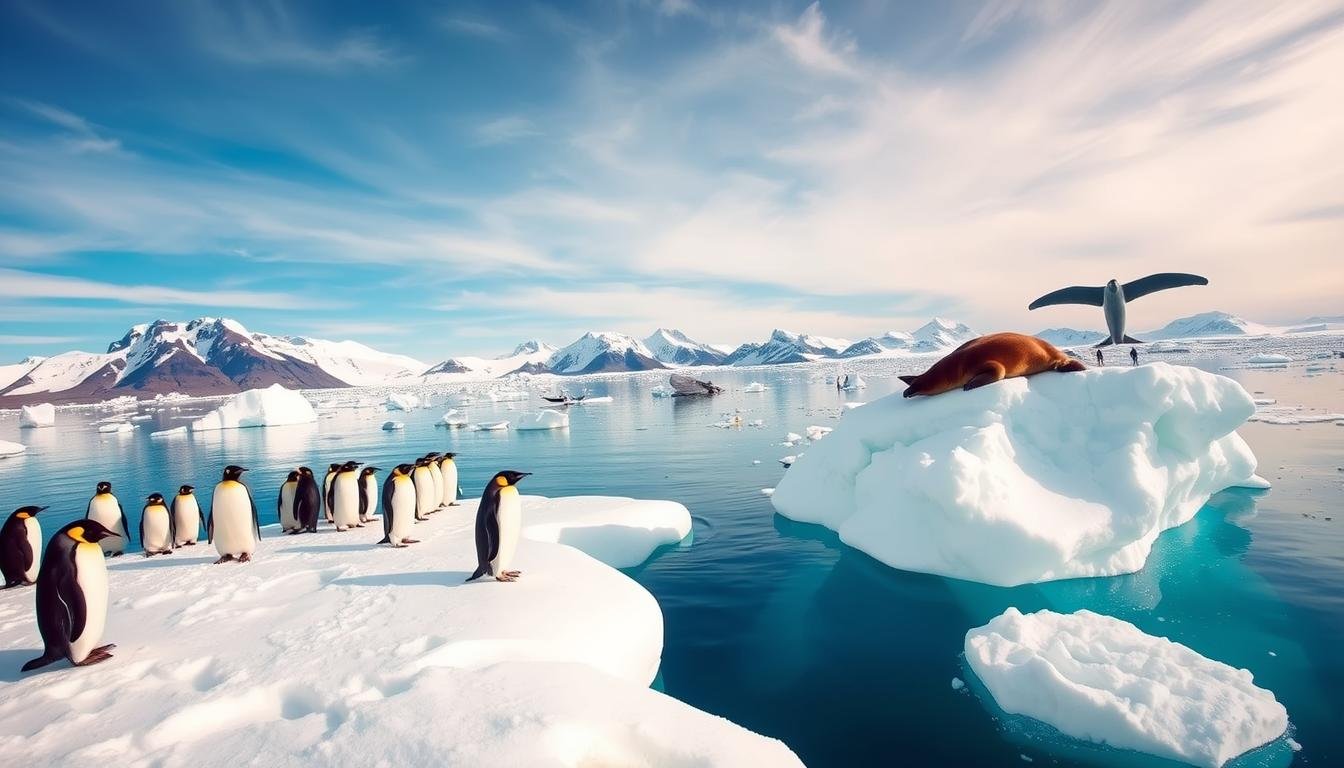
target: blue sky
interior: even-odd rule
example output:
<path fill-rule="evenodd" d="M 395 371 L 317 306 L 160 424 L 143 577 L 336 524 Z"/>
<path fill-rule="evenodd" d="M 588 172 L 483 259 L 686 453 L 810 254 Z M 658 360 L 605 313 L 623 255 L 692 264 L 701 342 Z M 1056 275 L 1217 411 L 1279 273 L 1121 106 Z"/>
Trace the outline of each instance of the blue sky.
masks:
<path fill-rule="evenodd" d="M 850 338 L 915 326 L 937 312 L 988 330 L 1100 325 L 1096 310 L 1061 308 L 1027 314 L 1029 299 L 1056 287 L 1175 269 L 1207 273 L 1211 287 L 1144 298 L 1130 325 L 1148 329 L 1179 315 L 1218 307 L 1269 323 L 1344 311 L 1344 97 L 1344 6 L 1339 2 L 783 2 L 735 4 L 679 0 L 581 3 L 145 2 L 127 4 L 9 1 L 0 6 L 0 359 L 104 346 L 132 324 L 160 317 L 231 316 L 255 330 L 354 339 L 433 362 L 451 354 L 497 353 L 530 336 L 561 344 L 594 327 L 643 335 L 664 324 L 720 344 L 764 337 L 775 326 Z"/>

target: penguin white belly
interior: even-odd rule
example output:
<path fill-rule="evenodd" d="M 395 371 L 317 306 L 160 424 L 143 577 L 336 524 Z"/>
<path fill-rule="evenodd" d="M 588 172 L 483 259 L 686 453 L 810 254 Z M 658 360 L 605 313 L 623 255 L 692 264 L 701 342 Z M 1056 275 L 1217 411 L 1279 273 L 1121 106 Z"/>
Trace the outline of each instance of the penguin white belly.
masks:
<path fill-rule="evenodd" d="M 151 507 L 144 512 L 145 518 L 143 527 L 144 537 L 142 548 L 147 552 L 160 552 L 172 549 L 169 512 L 165 507 Z"/>
<path fill-rule="evenodd" d="M 457 499 L 458 475 L 455 463 L 450 460 L 441 464 L 441 469 L 443 477 L 443 485 L 442 504 L 445 506 L 455 503 Z"/>
<path fill-rule="evenodd" d="M 198 541 L 200 522 L 200 515 L 199 506 L 195 496 L 178 497 L 175 506 L 175 511 L 176 545 L 182 545 Z"/>
<path fill-rule="evenodd" d="M 500 576 L 510 569 L 516 549 L 520 533 L 521 513 L 520 497 L 516 489 L 511 486 L 500 490 L 499 505 L 496 512 L 499 539 L 496 557 L 490 563 L 495 576 Z"/>
<path fill-rule="evenodd" d="M 416 468 L 413 476 L 416 500 L 417 517 L 423 517 L 436 508 L 437 502 L 432 495 L 433 489 L 433 483 L 432 476 L 427 468 Z"/>
<path fill-rule="evenodd" d="M 119 553 L 124 551 L 128 534 L 121 522 L 122 516 L 121 509 L 115 497 L 110 494 L 99 494 L 91 500 L 87 516 L 120 536 L 110 537 L 100 540 L 99 544 L 101 551 L 108 554 Z"/>
<path fill-rule="evenodd" d="M 443 494 L 443 485 L 444 479 L 441 470 L 436 462 L 431 462 L 428 467 L 433 483 L 431 494 L 431 509 L 436 509 L 441 505 L 441 501 Z"/>
<path fill-rule="evenodd" d="M 297 521 L 294 502 L 297 482 L 286 481 L 282 486 L 280 496 L 279 513 L 282 529 L 286 531 L 297 529 L 299 525 Z"/>
<path fill-rule="evenodd" d="M 213 502 L 212 519 L 213 519 L 215 548 L 221 556 L 251 554 L 256 549 L 256 540 L 253 525 L 250 499 L 246 487 L 234 481 L 225 481 L 216 486 Z"/>
<path fill-rule="evenodd" d="M 36 517 L 30 517 L 25 520 L 26 537 L 32 554 L 32 562 L 29 568 L 24 573 L 25 579 L 30 582 L 35 582 L 38 573 L 42 552 L 42 536 L 41 527 Z"/>
<path fill-rule="evenodd" d="M 391 502 L 393 509 L 383 513 L 392 515 L 392 522 L 389 537 L 393 543 L 398 544 L 409 538 L 414 524 L 416 497 L 412 482 L 404 481 L 397 481 L 392 495 Z"/>
<path fill-rule="evenodd" d="M 358 490 L 357 479 L 354 472 L 346 472 L 337 476 L 333 483 L 333 517 L 335 525 L 339 528 L 345 528 L 352 527 L 359 523 L 358 508 Z"/>
<path fill-rule="evenodd" d="M 364 495 L 366 499 L 367 507 L 364 512 L 365 520 L 370 519 L 376 515 L 378 511 L 379 497 L 377 485 L 375 478 L 371 475 L 363 479 L 364 485 Z"/>
<path fill-rule="evenodd" d="M 86 606 L 85 625 L 81 634 L 71 642 L 71 659 L 75 664 L 83 661 L 102 638 L 105 625 L 108 591 L 107 573 L 102 550 L 94 544 L 80 544 L 76 546 L 75 560 L 78 587 L 83 594 Z"/>

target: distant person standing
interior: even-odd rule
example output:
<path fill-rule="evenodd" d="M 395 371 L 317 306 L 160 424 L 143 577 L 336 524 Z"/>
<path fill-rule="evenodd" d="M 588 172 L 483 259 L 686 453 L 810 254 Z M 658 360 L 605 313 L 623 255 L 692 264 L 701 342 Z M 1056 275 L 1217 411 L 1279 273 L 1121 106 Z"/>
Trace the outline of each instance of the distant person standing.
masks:
<path fill-rule="evenodd" d="M 1138 362 L 1138 355 L 1137 348 L 1131 345 L 1129 355 L 1132 361 L 1132 365 L 1137 366 Z"/>
<path fill-rule="evenodd" d="M 1097 363 L 1098 366 L 1104 366 L 1104 362 L 1103 353 L 1101 349 L 1097 349 L 1096 353 Z"/>

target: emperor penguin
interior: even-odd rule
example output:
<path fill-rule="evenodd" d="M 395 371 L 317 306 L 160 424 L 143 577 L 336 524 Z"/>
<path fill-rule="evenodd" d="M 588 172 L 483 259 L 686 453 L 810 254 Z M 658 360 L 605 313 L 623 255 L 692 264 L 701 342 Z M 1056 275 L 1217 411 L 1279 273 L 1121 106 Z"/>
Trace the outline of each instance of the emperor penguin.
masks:
<path fill-rule="evenodd" d="M 443 493 L 443 478 L 441 469 L 438 461 L 440 454 L 435 451 L 425 455 L 433 483 L 431 494 L 431 513 L 436 512 L 442 508 L 441 500 Z"/>
<path fill-rule="evenodd" d="M 129 528 L 126 516 L 118 499 L 113 495 L 111 482 L 101 481 L 97 484 L 95 495 L 91 498 L 86 513 L 86 519 L 94 520 L 117 535 L 100 539 L 99 544 L 104 554 L 113 557 L 122 556 L 129 536 Z"/>
<path fill-rule="evenodd" d="M 325 518 L 327 522 L 334 522 L 332 510 L 329 505 L 331 484 L 342 465 L 338 463 L 332 463 L 324 477 L 322 492 L 322 500 L 325 510 Z"/>
<path fill-rule="evenodd" d="M 386 543 L 399 548 L 419 541 L 408 537 L 415 522 L 417 496 L 411 474 L 415 467 L 411 464 L 399 464 L 389 475 L 384 482 L 382 490 L 382 517 L 385 536 L 379 543 Z"/>
<path fill-rule="evenodd" d="M 194 546 L 198 542 L 201 525 L 201 514 L 198 501 L 194 494 L 194 485 L 182 485 L 172 501 L 171 508 L 173 518 L 175 545 L 180 546 Z"/>
<path fill-rule="evenodd" d="M 478 569 L 466 580 L 469 582 L 489 573 L 498 581 L 516 581 L 521 572 L 510 568 L 520 534 L 521 522 L 521 503 L 516 485 L 524 477 L 532 473 L 505 470 L 497 473 L 486 486 L 480 501 L 475 522 L 475 540 L 478 559 Z"/>
<path fill-rule="evenodd" d="M 327 497 L 327 506 L 331 511 L 337 531 L 345 531 L 354 527 L 362 527 L 359 517 L 359 485 L 357 472 L 360 462 L 349 461 L 342 465 L 333 478 Z"/>
<path fill-rule="evenodd" d="M 425 457 L 415 461 L 412 477 L 416 494 L 416 521 L 422 521 L 428 519 L 428 515 L 437 508 L 438 500 L 433 494 L 436 488 L 434 483 L 432 474 L 428 466 L 429 462 Z"/>
<path fill-rule="evenodd" d="M 248 562 L 260 539 L 259 524 L 256 507 L 249 490 L 240 480 L 242 473 L 247 469 L 234 465 L 224 468 L 222 481 L 215 486 L 207 528 L 210 542 L 214 544 L 220 556 L 214 563 L 218 564 L 235 559 L 239 562 Z"/>
<path fill-rule="evenodd" d="M 302 532 L 316 532 L 318 519 L 322 512 L 322 496 L 313 472 L 310 467 L 302 466 L 298 470 L 299 476 L 295 494 L 294 512 L 299 525 L 298 529 L 288 532 L 292 534 Z"/>
<path fill-rule="evenodd" d="M 455 462 L 455 453 L 447 452 L 440 455 L 438 463 L 443 479 L 443 491 L 441 499 L 441 507 L 456 506 L 459 492 L 458 480 L 458 472 Z"/>
<path fill-rule="evenodd" d="M 4 588 L 35 583 L 38 574 L 42 540 L 41 527 L 36 515 L 47 508 L 39 506 L 23 506 L 12 513 L 0 528 L 0 574 L 4 575 Z"/>
<path fill-rule="evenodd" d="M 37 579 L 36 596 L 37 625 L 44 642 L 43 655 L 22 665 L 22 671 L 31 671 L 65 658 L 77 666 L 91 665 L 110 659 L 113 645 L 95 646 L 102 636 L 105 625 L 108 596 L 107 569 L 99 542 L 119 535 L 92 518 L 71 522 L 58 530 L 46 547 Z"/>
<path fill-rule="evenodd" d="M 372 521 L 378 510 L 378 491 L 376 473 L 380 468 L 369 466 L 362 469 L 359 476 L 359 523 L 366 523 Z"/>
<path fill-rule="evenodd" d="M 174 516 L 170 512 L 162 495 L 158 493 L 153 493 L 148 496 L 141 516 L 139 533 L 144 556 L 148 557 L 158 554 L 172 554 L 176 536 Z"/>
<path fill-rule="evenodd" d="M 296 498 L 300 474 L 297 469 L 288 473 L 287 479 L 283 482 L 279 491 L 277 502 L 277 514 L 284 533 L 294 533 L 300 528 L 296 512 Z"/>

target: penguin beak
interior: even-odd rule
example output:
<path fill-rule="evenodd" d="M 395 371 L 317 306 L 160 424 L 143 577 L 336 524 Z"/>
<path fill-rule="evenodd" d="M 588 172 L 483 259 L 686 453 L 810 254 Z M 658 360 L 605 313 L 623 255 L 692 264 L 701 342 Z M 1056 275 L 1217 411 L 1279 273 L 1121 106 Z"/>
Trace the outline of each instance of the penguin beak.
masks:
<path fill-rule="evenodd" d="M 46 510 L 50 507 L 44 506 L 39 506 L 33 510 L 32 514 L 36 514 Z"/>

